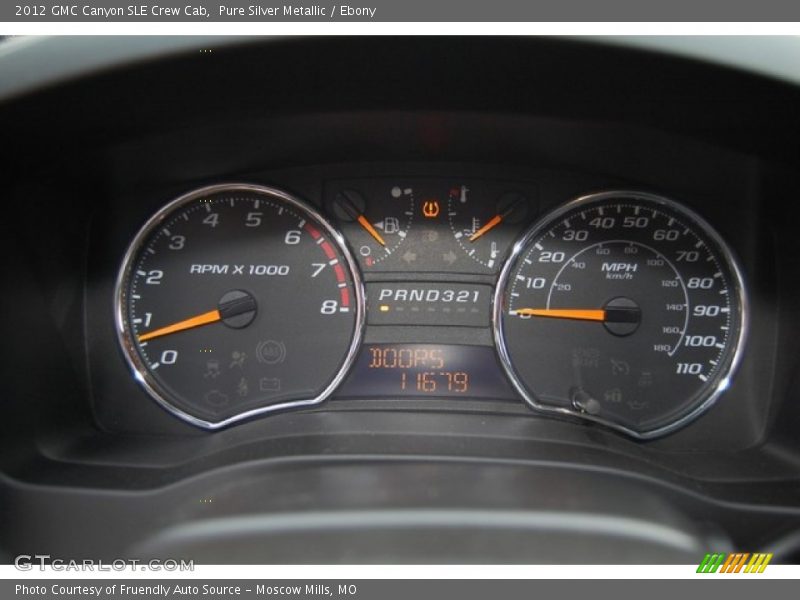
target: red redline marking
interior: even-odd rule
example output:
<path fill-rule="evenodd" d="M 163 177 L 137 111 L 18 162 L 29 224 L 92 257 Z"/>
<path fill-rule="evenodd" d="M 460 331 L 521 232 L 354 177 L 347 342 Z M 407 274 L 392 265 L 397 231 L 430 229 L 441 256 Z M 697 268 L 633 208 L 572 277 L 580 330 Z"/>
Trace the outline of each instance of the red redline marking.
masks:
<path fill-rule="evenodd" d="M 349 289 L 345 287 L 340 289 L 341 307 L 349 307 L 350 303 L 350 296 Z M 346 278 L 344 270 L 341 263 L 334 264 L 334 270 L 337 282 L 346 282 Z M 325 241 L 320 246 L 329 260 L 334 259 L 336 255 L 335 251 L 329 242 Z M 318 240 L 321 236 L 321 232 L 306 222 L 305 229 L 311 235 L 313 239 Z"/>
<path fill-rule="evenodd" d="M 344 282 L 345 280 L 345 276 L 344 271 L 341 265 L 342 264 L 337 263 L 334 267 L 335 274 L 336 276 L 337 282 Z"/>
<path fill-rule="evenodd" d="M 325 253 L 328 259 L 332 259 L 335 258 L 335 252 L 330 243 L 326 241 L 327 242 L 321 243 L 321 247 Z"/>
<path fill-rule="evenodd" d="M 305 226 L 306 231 L 311 235 L 314 240 L 318 240 L 321 235 L 321 234 L 318 230 L 308 223 L 306 223 Z"/>

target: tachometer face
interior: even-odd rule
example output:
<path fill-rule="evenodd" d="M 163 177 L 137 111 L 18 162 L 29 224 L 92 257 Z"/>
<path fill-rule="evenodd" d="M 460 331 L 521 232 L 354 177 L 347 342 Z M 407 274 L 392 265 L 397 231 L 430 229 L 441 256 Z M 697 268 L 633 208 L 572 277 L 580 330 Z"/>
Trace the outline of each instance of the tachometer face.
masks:
<path fill-rule="evenodd" d="M 118 328 L 123 349 L 139 380 L 153 397 L 172 412 L 197 425 L 214 429 L 253 415 L 277 409 L 320 402 L 336 387 L 355 357 L 363 321 L 363 291 L 353 261 L 340 237 L 313 208 L 281 191 L 253 185 L 235 184 L 206 187 L 174 200 L 147 223 L 129 248 L 118 280 L 116 299 Z"/>
<path fill-rule="evenodd" d="M 697 215 L 671 201 L 648 194 L 632 192 L 611 192 L 584 197 L 563 207 L 527 233 L 516 246 L 501 275 L 495 300 L 495 336 L 503 364 L 518 390 L 535 409 L 592 418 L 638 437 L 652 437 L 677 428 L 706 409 L 727 386 L 743 341 L 745 303 L 740 272 L 720 237 Z"/>

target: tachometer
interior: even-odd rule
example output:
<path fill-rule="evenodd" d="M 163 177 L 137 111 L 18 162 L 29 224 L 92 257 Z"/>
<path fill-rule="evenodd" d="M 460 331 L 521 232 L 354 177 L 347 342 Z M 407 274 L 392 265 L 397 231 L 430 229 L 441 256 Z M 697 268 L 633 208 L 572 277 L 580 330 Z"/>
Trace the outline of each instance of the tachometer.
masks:
<path fill-rule="evenodd" d="M 502 362 L 517 389 L 534 409 L 583 417 L 598 421 L 638 437 L 653 437 L 673 430 L 707 409 L 727 386 L 739 357 L 745 329 L 745 297 L 739 269 L 723 241 L 702 218 L 671 200 L 640 192 L 609 192 L 583 197 L 557 210 L 521 238 L 501 274 L 495 300 L 495 336 Z"/>
<path fill-rule="evenodd" d="M 151 396 L 173 413 L 198 426 L 214 429 L 266 411 L 322 402 L 341 381 L 354 358 L 360 340 L 364 314 L 363 291 L 355 264 L 340 235 L 309 205 L 282 191 L 254 185 L 234 184 L 205 187 L 174 200 L 148 221 L 128 249 L 117 283 L 116 316 L 121 346 L 136 376 Z"/>

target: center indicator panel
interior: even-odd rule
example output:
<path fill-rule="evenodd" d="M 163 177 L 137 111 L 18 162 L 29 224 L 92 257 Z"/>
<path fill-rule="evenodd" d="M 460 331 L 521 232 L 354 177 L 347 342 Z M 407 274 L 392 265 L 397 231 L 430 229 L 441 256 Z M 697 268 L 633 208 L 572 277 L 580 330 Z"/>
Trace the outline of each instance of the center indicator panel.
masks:
<path fill-rule="evenodd" d="M 539 216 L 534 184 L 530 182 L 456 177 L 393 177 L 329 180 L 324 186 L 324 208 L 347 241 L 363 275 L 366 295 L 366 342 L 342 388 L 335 395 L 340 398 L 430 398 L 519 400 L 503 373 L 490 339 L 494 280 L 517 237 Z"/>
<path fill-rule="evenodd" d="M 371 273 L 417 273 L 444 272 L 452 274 L 492 274 L 498 272 L 514 240 L 536 218 L 538 210 L 533 183 L 457 178 L 398 178 L 332 180 L 325 185 L 325 208 L 349 242 L 365 276 Z"/>

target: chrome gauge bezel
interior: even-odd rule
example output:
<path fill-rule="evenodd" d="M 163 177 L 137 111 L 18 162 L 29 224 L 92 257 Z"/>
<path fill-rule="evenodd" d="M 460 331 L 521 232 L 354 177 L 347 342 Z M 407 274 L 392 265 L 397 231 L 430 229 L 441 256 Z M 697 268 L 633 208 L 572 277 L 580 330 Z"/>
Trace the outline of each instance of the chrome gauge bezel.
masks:
<path fill-rule="evenodd" d="M 171 201 L 155 213 L 140 229 L 128 247 L 116 280 L 114 295 L 114 310 L 117 338 L 126 361 L 135 379 L 156 402 L 170 413 L 186 422 L 206 430 L 217 430 L 265 414 L 290 409 L 319 405 L 336 390 L 348 373 L 358 354 L 363 336 L 365 317 L 365 293 L 360 271 L 343 237 L 318 210 L 308 203 L 280 189 L 249 183 L 222 183 L 194 189 Z M 244 191 L 264 194 L 287 204 L 308 215 L 324 230 L 346 261 L 354 290 L 356 311 L 353 338 L 348 348 L 345 359 L 337 374 L 325 389 L 316 397 L 290 401 L 249 410 L 216 422 L 204 420 L 188 413 L 175 406 L 161 390 L 160 386 L 144 363 L 136 347 L 126 315 L 126 283 L 143 244 L 160 224 L 177 210 L 205 195 L 219 193 Z"/>
<path fill-rule="evenodd" d="M 639 440 L 646 440 L 660 437 L 678 430 L 708 411 L 728 388 L 741 362 L 748 333 L 749 310 L 742 271 L 732 251 L 720 235 L 705 219 L 683 204 L 662 196 L 647 192 L 627 190 L 613 190 L 589 194 L 573 199 L 543 216 L 515 242 L 499 276 L 495 292 L 492 319 L 493 336 L 501 365 L 515 389 L 532 409 L 543 414 L 587 420 L 596 422 Z M 560 407 L 549 406 L 539 402 L 534 394 L 530 392 L 517 374 L 507 348 L 504 336 L 504 308 L 507 302 L 506 289 L 510 276 L 516 269 L 523 253 L 535 239 L 556 223 L 564 215 L 582 206 L 612 199 L 643 201 L 662 205 L 690 219 L 719 249 L 720 259 L 724 261 L 730 271 L 737 301 L 739 329 L 736 333 L 737 339 L 730 341 L 734 346 L 713 380 L 706 384 L 707 391 L 695 407 L 670 423 L 651 430 L 639 431 L 600 417 Z"/>

